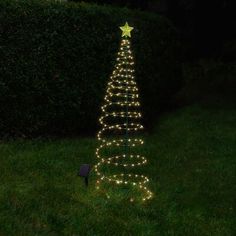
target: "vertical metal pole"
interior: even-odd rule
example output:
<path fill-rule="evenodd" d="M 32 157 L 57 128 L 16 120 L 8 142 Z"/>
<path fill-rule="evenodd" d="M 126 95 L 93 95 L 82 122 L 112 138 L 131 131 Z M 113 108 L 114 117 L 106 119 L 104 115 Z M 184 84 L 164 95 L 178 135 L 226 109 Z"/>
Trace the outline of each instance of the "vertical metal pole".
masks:
<path fill-rule="evenodd" d="M 126 157 L 128 153 L 128 135 L 129 137 L 128 132 L 128 95 L 129 97 L 128 89 L 128 85 L 126 82 L 126 151 L 125 149 L 126 153 Z M 126 66 L 126 77 L 127 75 L 127 64 Z M 127 48 L 124 49 L 127 51 Z M 127 81 L 127 78 L 126 79 Z"/>
<path fill-rule="evenodd" d="M 88 186 L 88 177 L 85 177 L 85 184 L 87 188 Z"/>

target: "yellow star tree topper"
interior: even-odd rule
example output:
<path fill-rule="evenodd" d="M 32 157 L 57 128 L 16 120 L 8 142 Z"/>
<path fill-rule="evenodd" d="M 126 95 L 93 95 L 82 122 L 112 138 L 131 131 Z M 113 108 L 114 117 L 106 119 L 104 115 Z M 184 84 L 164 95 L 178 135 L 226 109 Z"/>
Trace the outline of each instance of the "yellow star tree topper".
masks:
<path fill-rule="evenodd" d="M 122 31 L 122 37 L 128 36 L 126 37 L 131 37 L 131 32 L 134 28 L 129 26 L 127 22 L 126 21 L 125 25 L 120 27 L 120 28 Z"/>

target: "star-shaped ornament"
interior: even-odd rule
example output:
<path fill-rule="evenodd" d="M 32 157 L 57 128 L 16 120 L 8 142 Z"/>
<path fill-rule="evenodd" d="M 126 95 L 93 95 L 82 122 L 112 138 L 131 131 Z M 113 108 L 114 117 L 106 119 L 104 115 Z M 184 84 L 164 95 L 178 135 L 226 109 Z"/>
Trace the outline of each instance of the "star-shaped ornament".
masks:
<path fill-rule="evenodd" d="M 120 27 L 120 28 L 122 31 L 122 37 L 128 36 L 126 37 L 131 37 L 131 32 L 134 28 L 129 26 L 127 22 L 126 21 L 125 25 Z"/>

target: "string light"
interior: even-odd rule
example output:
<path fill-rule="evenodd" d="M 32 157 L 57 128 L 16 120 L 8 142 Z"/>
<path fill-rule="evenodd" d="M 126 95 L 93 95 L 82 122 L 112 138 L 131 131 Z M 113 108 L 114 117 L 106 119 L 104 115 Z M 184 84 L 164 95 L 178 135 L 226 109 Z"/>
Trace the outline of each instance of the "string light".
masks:
<path fill-rule="evenodd" d="M 98 132 L 97 137 L 100 143 L 96 151 L 96 156 L 98 161 L 94 168 L 98 178 L 96 182 L 96 188 L 99 189 L 102 182 L 106 182 L 121 185 L 130 185 L 139 189 L 143 193 L 142 200 L 145 201 L 151 198 L 153 194 L 145 185 L 150 181 L 146 176 L 137 174 L 131 174 L 123 173 L 107 175 L 102 169 L 103 166 L 108 165 L 118 167 L 120 166 L 126 169 L 133 168 L 146 164 L 147 160 L 144 156 L 132 153 L 130 149 L 143 144 L 143 140 L 140 138 L 135 138 L 129 136 L 129 132 L 133 132 L 143 130 L 143 126 L 139 123 L 139 119 L 142 117 L 141 113 L 135 110 L 140 107 L 138 90 L 134 74 L 134 64 L 129 37 L 131 37 L 130 32 L 133 28 L 128 26 L 127 22 L 124 27 L 120 27 L 122 29 L 124 37 L 121 41 L 120 50 L 117 57 L 117 63 L 108 83 L 106 94 L 104 100 L 104 105 L 101 107 L 102 115 L 99 120 L 102 127 L 102 129 Z M 116 147 L 124 147 L 130 150 L 124 153 L 107 157 L 103 155 L 103 151 L 108 148 L 113 148 Z M 120 132 L 124 134 L 111 140 L 107 135 L 107 132 Z M 110 119 L 115 119 L 119 119 L 116 124 L 111 124 Z M 135 200 L 133 197 L 129 200 L 132 202 Z M 125 34 L 122 28 L 125 28 L 126 32 Z M 126 121 L 121 122 L 122 118 Z"/>

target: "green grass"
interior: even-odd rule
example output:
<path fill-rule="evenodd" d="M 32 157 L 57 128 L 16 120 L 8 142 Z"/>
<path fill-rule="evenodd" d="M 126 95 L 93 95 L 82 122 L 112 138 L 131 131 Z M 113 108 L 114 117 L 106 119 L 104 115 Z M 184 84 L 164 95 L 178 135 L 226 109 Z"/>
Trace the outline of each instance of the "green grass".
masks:
<path fill-rule="evenodd" d="M 96 145 L 95 139 L 91 138 L 56 140 L 11 141 L 0 143 L 0 236 L 22 235 L 26 236 L 41 235 L 103 235 L 163 236 L 167 235 L 182 236 L 233 236 L 236 222 L 234 203 L 235 198 L 236 142 L 236 127 L 235 123 L 236 111 L 230 108 L 220 109 L 197 105 L 184 108 L 170 114 L 163 115 L 159 120 L 156 128 L 151 135 L 147 136 L 144 151 L 149 160 L 149 164 L 142 169 L 151 179 L 150 187 L 155 194 L 152 200 L 144 204 L 106 199 L 94 190 L 94 174 L 92 173 L 90 185 L 86 190 L 82 181 L 76 174 L 81 163 L 95 163 L 94 152 Z"/>

